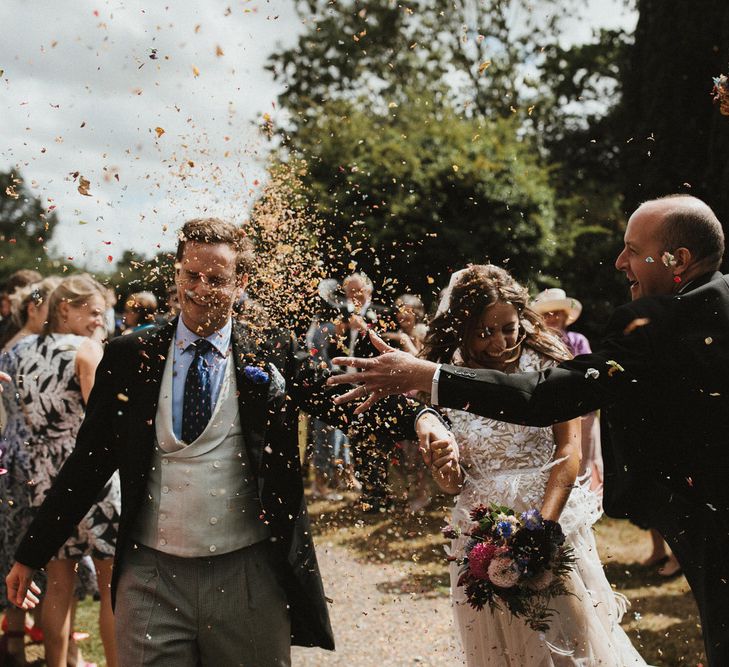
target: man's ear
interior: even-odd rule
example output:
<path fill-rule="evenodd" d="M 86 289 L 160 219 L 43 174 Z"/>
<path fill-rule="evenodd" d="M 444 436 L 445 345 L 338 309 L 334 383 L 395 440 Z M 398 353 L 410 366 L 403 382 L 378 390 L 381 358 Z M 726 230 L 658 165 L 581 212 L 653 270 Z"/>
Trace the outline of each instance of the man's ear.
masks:
<path fill-rule="evenodd" d="M 693 263 L 693 256 L 690 250 L 684 247 L 679 247 L 672 253 L 676 263 L 672 267 L 674 275 L 681 275 L 685 273 Z"/>

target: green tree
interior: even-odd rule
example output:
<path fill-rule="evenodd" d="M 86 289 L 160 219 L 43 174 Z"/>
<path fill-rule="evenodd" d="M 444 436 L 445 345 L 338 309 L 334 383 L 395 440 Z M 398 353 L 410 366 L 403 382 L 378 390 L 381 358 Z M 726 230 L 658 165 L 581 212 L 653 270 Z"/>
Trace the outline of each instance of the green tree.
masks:
<path fill-rule="evenodd" d="M 624 83 L 623 111 L 625 144 L 623 166 L 626 211 L 632 210 L 641 200 L 676 192 L 687 192 L 698 196 L 710 203 L 729 232 L 729 121 L 711 102 L 712 77 L 726 70 L 729 59 L 729 5 L 723 0 L 699 0 L 695 2 L 638 0 L 639 19 Z"/>
<path fill-rule="evenodd" d="M 413 98 L 411 103 L 379 115 L 363 110 L 363 101 L 333 101 L 317 108 L 312 122 L 297 130 L 295 152 L 307 162 L 308 170 L 301 180 L 325 226 L 331 270 L 341 275 L 355 267 L 350 258 L 375 277 L 382 270 L 395 291 L 408 288 L 425 295 L 444 283 L 448 273 L 468 262 L 492 261 L 510 266 L 522 279 L 532 277 L 545 267 L 554 250 L 554 200 L 547 173 L 530 138 L 518 136 L 518 120 L 511 118 L 465 118 L 446 106 L 434 104 L 431 98 Z"/>
<path fill-rule="evenodd" d="M 35 269 L 45 274 L 53 270 L 54 264 L 48 253 L 48 245 L 58 220 L 56 214 L 48 211 L 39 197 L 31 193 L 20 175 L 12 172 L 0 172 L 0 283 L 16 270 L 23 269 Z"/>

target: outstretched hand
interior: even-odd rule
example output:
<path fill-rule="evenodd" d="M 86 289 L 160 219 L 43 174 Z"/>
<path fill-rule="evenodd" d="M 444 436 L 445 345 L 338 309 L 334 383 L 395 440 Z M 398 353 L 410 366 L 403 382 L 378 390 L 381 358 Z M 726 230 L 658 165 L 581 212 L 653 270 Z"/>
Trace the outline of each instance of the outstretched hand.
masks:
<path fill-rule="evenodd" d="M 358 386 L 334 399 L 336 404 L 346 403 L 357 399 L 365 399 L 363 403 L 356 408 L 355 415 L 364 412 L 381 399 L 393 394 L 401 394 L 412 390 L 430 392 L 433 375 L 437 366 L 432 362 L 419 359 L 409 353 L 398 350 L 388 345 L 375 332 L 369 331 L 370 339 L 380 355 L 373 358 L 339 357 L 332 359 L 333 364 L 357 369 L 362 372 L 330 377 L 327 382 L 330 386 L 345 384 L 358 384 Z"/>

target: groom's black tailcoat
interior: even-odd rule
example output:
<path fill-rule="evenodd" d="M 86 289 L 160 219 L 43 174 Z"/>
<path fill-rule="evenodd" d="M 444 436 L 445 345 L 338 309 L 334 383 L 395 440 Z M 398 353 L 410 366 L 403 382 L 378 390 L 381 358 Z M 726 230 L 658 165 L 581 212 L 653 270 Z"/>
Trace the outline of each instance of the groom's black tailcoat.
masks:
<path fill-rule="evenodd" d="M 267 523 L 282 563 L 281 577 L 290 602 L 293 644 L 335 648 L 303 493 L 295 420 L 299 407 L 345 429 L 352 413 L 332 405 L 333 391 L 325 389 L 325 378 L 306 353 L 300 353 L 293 338 L 287 334 L 255 336 L 234 323 L 232 338 L 232 352 L 235 365 L 241 425 L 247 454 L 256 473 L 262 509 L 261 520 Z M 35 568 L 43 567 L 51 559 L 95 501 L 114 470 L 120 470 L 122 508 L 112 582 L 113 597 L 122 567 L 124 550 L 132 544 L 130 532 L 138 516 L 145 493 L 155 440 L 155 421 L 163 369 L 176 326 L 175 322 L 111 341 L 96 372 L 95 383 L 73 453 L 66 462 L 16 553 L 16 561 Z M 391 403 L 369 424 L 379 437 L 413 437 L 414 405 L 399 400 Z M 266 368 L 272 362 L 286 381 L 286 393 L 271 392 L 270 381 L 256 384 L 245 373 L 246 366 Z"/>
<path fill-rule="evenodd" d="M 441 406 L 462 409 L 504 421 L 532 425 L 548 425 L 601 409 L 603 453 L 605 461 L 604 508 L 610 516 L 630 518 L 640 525 L 658 528 L 676 553 L 699 604 L 708 656 L 712 665 L 729 665 L 729 442 L 729 277 L 718 273 L 706 275 L 687 285 L 684 292 L 674 296 L 644 297 L 615 310 L 599 348 L 592 354 L 582 355 L 542 372 L 507 375 L 493 371 L 442 366 L 437 395 Z"/>

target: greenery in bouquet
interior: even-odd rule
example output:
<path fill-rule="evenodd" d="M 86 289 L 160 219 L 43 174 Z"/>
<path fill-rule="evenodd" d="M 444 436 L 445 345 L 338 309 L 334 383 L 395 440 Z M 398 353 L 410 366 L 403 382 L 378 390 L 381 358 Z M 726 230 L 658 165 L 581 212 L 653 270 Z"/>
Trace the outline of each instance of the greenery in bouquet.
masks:
<path fill-rule="evenodd" d="M 565 583 L 567 574 L 574 568 L 574 556 L 572 548 L 566 544 L 560 523 L 543 518 L 537 509 L 530 509 L 517 516 L 513 509 L 495 504 L 475 506 L 470 513 L 473 524 L 465 531 L 449 526 L 443 531 L 445 537 L 454 539 L 462 534 L 468 537 L 462 554 L 454 554 L 450 557 L 461 567 L 458 585 L 464 587 L 469 604 L 480 611 L 487 605 L 493 610 L 505 607 L 516 617 L 522 618 L 534 631 L 547 631 L 552 613 L 549 604 L 552 598 L 569 593 Z"/>

